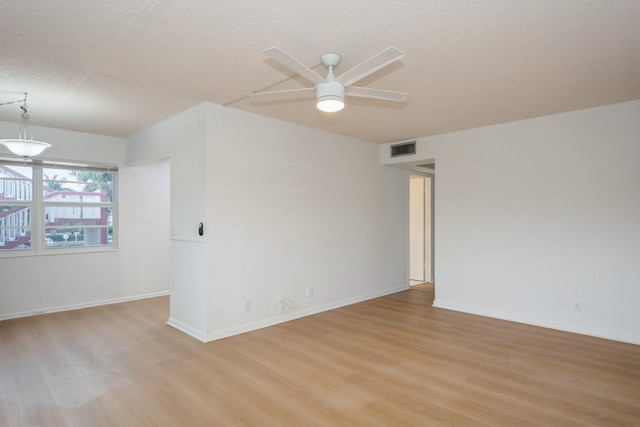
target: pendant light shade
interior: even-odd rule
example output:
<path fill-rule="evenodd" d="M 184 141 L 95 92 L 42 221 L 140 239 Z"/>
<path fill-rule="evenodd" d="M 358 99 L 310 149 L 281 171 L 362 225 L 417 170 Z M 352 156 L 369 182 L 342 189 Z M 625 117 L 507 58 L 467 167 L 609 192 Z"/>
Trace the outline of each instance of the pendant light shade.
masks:
<path fill-rule="evenodd" d="M 27 158 L 36 156 L 42 153 L 46 149 L 51 147 L 51 144 L 44 142 L 32 140 L 18 139 L 5 139 L 0 141 L 0 143 L 9 149 L 13 153 L 19 156 Z"/>
<path fill-rule="evenodd" d="M 13 153 L 19 156 L 26 158 L 36 156 L 42 153 L 46 149 L 51 147 L 51 144 L 44 142 L 33 140 L 31 129 L 29 123 L 29 115 L 27 109 L 27 95 L 25 92 L 25 97 L 23 101 L 23 105 L 20 107 L 23 111 L 21 116 L 22 120 L 20 127 L 19 134 L 17 139 L 4 139 L 0 140 L 0 144 L 4 145 L 8 149 Z M 20 102 L 21 101 L 16 101 L 12 103 Z"/>

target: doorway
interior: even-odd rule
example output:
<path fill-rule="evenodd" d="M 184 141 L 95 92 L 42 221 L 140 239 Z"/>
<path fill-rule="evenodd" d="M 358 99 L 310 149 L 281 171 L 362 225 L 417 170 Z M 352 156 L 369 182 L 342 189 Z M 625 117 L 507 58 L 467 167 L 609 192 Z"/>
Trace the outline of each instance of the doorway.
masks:
<path fill-rule="evenodd" d="M 433 176 L 411 175 L 409 178 L 409 281 L 411 286 L 426 282 L 433 282 L 433 235 L 432 231 L 433 213 Z"/>

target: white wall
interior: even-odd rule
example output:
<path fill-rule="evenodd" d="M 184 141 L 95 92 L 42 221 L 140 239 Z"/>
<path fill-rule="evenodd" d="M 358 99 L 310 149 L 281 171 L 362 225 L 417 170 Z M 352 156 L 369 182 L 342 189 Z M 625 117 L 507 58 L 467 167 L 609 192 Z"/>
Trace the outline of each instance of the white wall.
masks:
<path fill-rule="evenodd" d="M 170 178 L 169 227 L 163 231 L 169 245 L 168 278 L 171 295 L 169 324 L 202 340 L 206 340 L 207 322 L 207 288 L 206 239 L 209 231 L 206 222 L 206 134 L 205 105 L 200 105 L 149 127 L 127 138 L 127 158 L 130 163 L 136 164 L 157 159 L 167 158 L 170 163 Z M 201 237 L 197 232 L 199 222 L 205 222 L 205 235 Z"/>
<path fill-rule="evenodd" d="M 136 294 L 160 293 L 169 291 L 169 246 L 168 235 L 170 226 L 169 219 L 170 194 L 169 190 L 170 164 L 168 159 L 161 160 L 134 166 L 123 167 L 119 174 L 120 187 L 119 198 L 120 231 L 119 258 L 120 287 Z"/>
<path fill-rule="evenodd" d="M 171 162 L 171 222 L 177 233 L 172 239 L 171 312 L 170 324 L 205 342 L 407 288 L 407 244 L 408 175 L 405 171 L 380 167 L 377 145 L 215 105 L 205 103 L 129 137 L 129 153 L 132 162 L 169 155 Z M 275 305 L 279 293 L 293 302 L 296 306 L 283 316 Z M 193 235 L 204 208 L 205 236 Z M 251 300 L 251 310 L 243 311 L 244 300 Z M 313 296 L 305 297 L 306 288 L 314 288 Z"/>
<path fill-rule="evenodd" d="M 210 106 L 210 128 L 207 152 L 207 190 L 209 235 L 208 239 L 209 291 L 209 340 L 385 294 L 407 288 L 408 174 L 404 171 L 380 167 L 378 159 L 378 145 L 227 108 L 220 109 Z M 279 293 L 295 304 L 295 308 L 283 316 L 275 305 Z M 251 299 L 251 311 L 242 310 L 244 299 Z M 306 288 L 313 288 L 313 297 L 305 297 Z"/>
<path fill-rule="evenodd" d="M 640 342 L 640 242 L 640 101 L 625 103 L 418 139 L 418 155 L 410 159 L 389 159 L 387 146 L 381 147 L 382 164 L 415 164 L 435 158 L 437 166 L 435 197 L 435 242 L 436 306 L 636 343 Z M 573 310 L 577 301 L 583 306 L 581 311 Z"/>
<path fill-rule="evenodd" d="M 166 220 L 161 215 L 130 215 L 132 209 L 154 212 L 163 203 L 161 198 L 149 198 L 146 192 L 158 191 L 152 186 L 157 178 L 147 176 L 143 169 L 130 169 L 125 166 L 125 139 L 119 138 L 33 126 L 33 133 L 37 138 L 54 144 L 41 157 L 54 160 L 67 160 L 117 164 L 121 169 L 119 184 L 120 197 L 125 203 L 121 208 L 120 226 L 128 235 L 121 235 L 120 250 L 99 253 L 65 254 L 0 258 L 0 319 L 25 316 L 40 312 L 58 311 L 126 300 L 166 293 L 168 289 L 168 279 L 162 280 L 162 267 L 168 263 L 166 254 L 159 255 L 154 240 L 147 241 L 129 235 L 128 231 L 135 230 L 140 238 Z M 0 134 L 7 135 L 17 130 L 17 124 L 0 122 Z M 138 199 L 142 191 L 145 204 L 132 207 L 129 201 Z"/>

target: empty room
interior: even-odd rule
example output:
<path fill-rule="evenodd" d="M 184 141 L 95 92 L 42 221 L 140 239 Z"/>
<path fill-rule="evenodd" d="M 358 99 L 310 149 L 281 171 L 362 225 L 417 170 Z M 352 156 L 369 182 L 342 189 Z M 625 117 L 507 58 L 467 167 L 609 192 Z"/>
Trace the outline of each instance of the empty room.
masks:
<path fill-rule="evenodd" d="M 0 425 L 5 426 L 640 426 L 640 3 L 636 1 L 421 1 L 229 2 L 156 0 L 108 2 L 69 0 L 60 2 L 6 2 L 0 18 Z"/>

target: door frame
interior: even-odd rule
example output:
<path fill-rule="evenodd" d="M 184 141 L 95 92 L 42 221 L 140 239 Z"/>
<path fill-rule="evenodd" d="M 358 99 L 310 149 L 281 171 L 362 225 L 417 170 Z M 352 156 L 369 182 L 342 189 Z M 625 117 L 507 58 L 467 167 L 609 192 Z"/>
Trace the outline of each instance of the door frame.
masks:
<path fill-rule="evenodd" d="M 435 233 L 434 235 L 435 227 L 435 174 L 418 172 L 411 170 L 408 176 L 408 186 L 412 176 L 420 176 L 424 178 L 429 178 L 430 185 L 429 222 L 429 241 L 426 243 L 426 229 L 424 230 L 425 238 L 424 246 L 429 245 L 429 259 L 423 259 L 425 268 L 428 262 L 429 266 L 430 278 L 423 272 L 424 281 L 430 282 L 434 282 L 435 278 Z M 410 247 L 408 249 L 409 259 L 411 258 Z M 411 283 L 410 271 L 408 273 L 409 280 Z M 410 228 L 406 231 L 410 237 Z M 426 220 L 424 226 L 427 227 Z M 409 261 L 408 266 L 410 265 L 410 261 Z"/>

